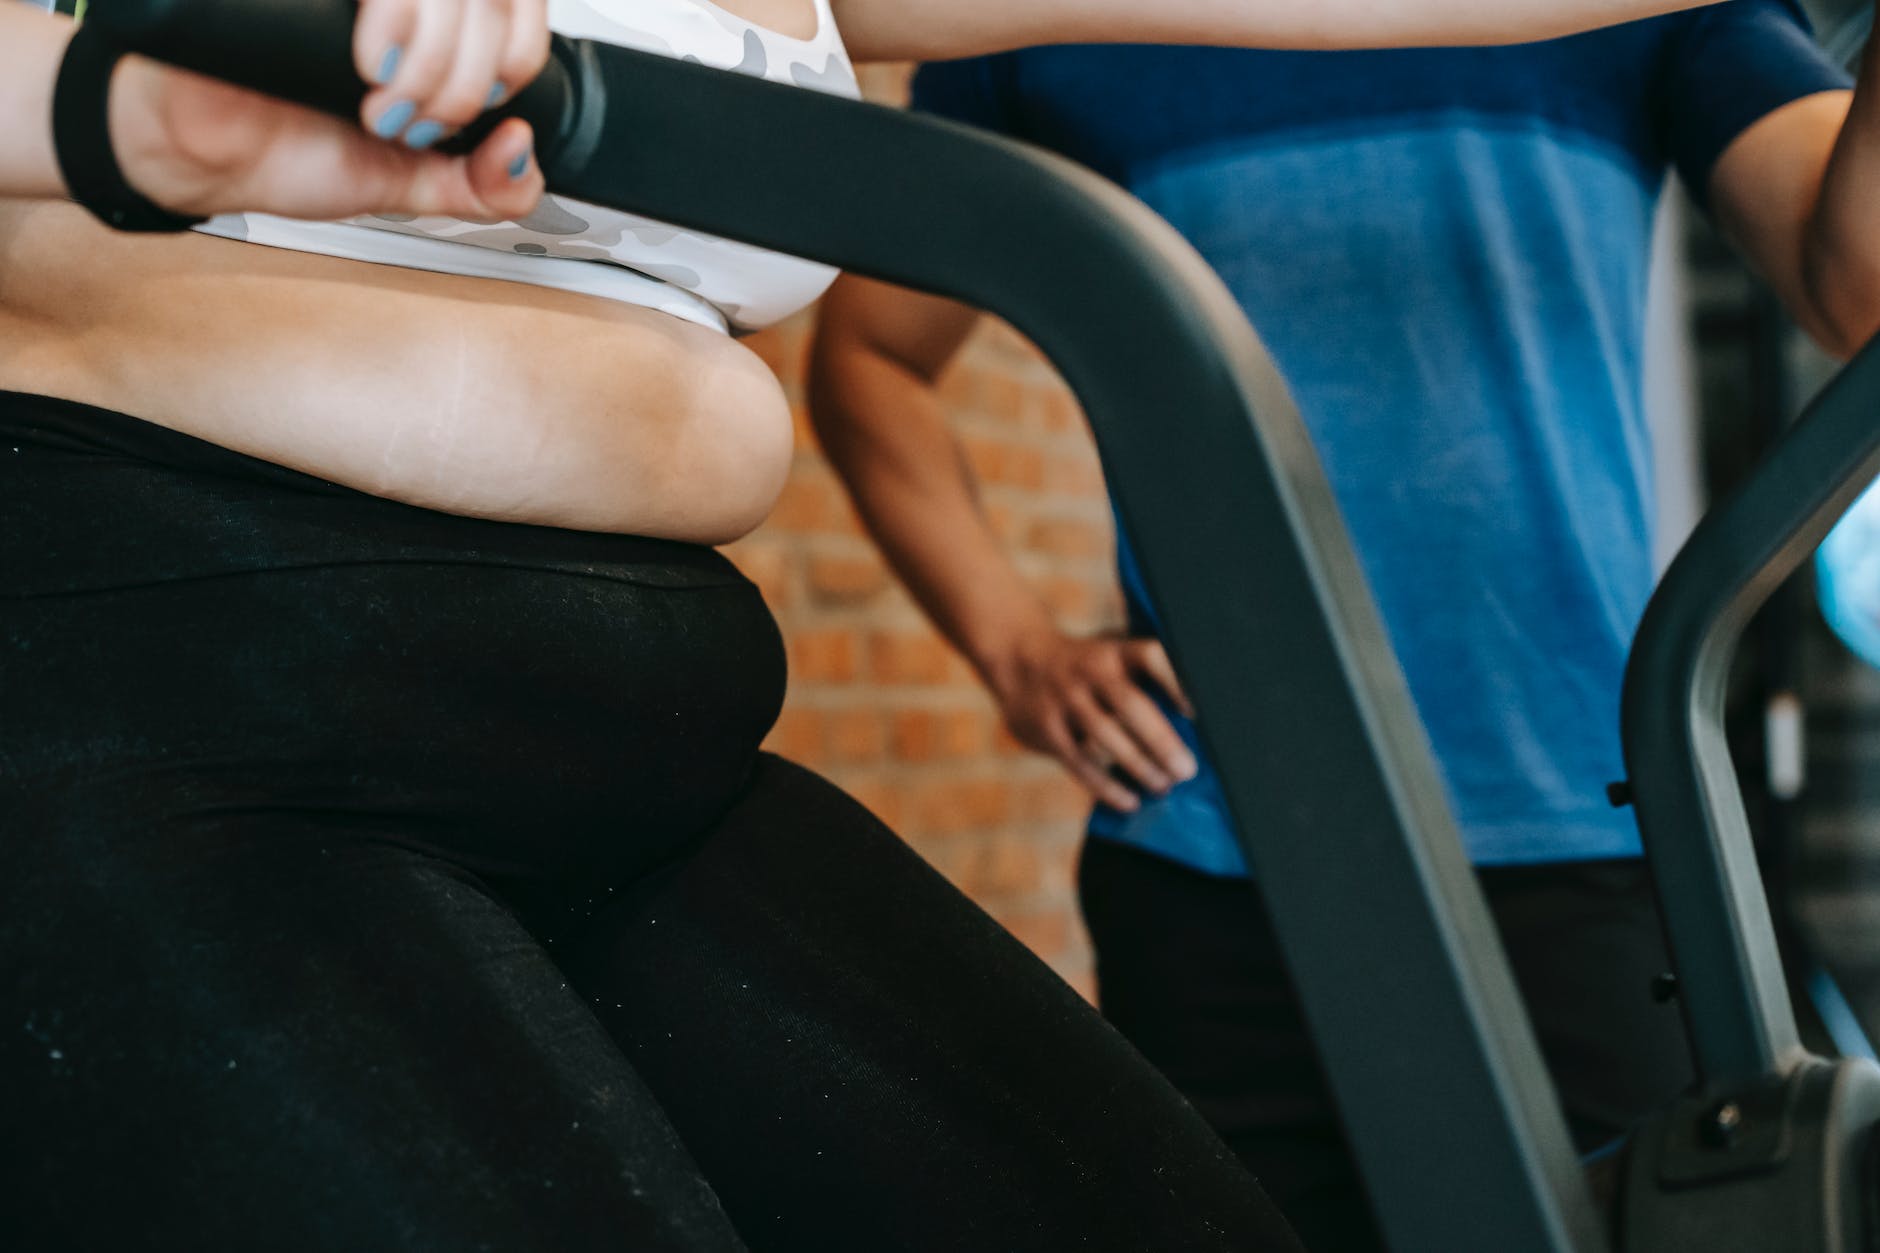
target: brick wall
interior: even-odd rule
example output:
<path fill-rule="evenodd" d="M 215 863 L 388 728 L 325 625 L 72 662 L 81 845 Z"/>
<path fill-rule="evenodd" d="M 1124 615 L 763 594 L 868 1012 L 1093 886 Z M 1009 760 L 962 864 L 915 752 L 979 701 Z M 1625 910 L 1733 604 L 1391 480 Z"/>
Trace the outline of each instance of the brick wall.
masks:
<path fill-rule="evenodd" d="M 1077 916 L 1073 883 L 1075 855 L 1088 805 L 1083 792 L 1053 762 L 1024 750 L 1005 732 L 994 706 L 968 665 L 932 630 L 866 536 L 838 481 L 818 450 L 803 407 L 804 364 L 814 311 L 746 341 L 779 373 L 797 416 L 796 462 L 779 506 L 761 530 L 727 550 L 764 592 L 787 641 L 791 675 L 784 712 L 766 747 L 823 773 L 868 805 L 925 858 L 1087 995 L 1092 985 L 1088 946 Z M 1123 618 L 1112 569 L 1113 541 L 1099 464 L 1074 402 L 1044 360 L 1015 332 L 987 318 L 943 383 L 950 419 L 981 482 L 983 503 L 1008 549 L 1065 626 L 1080 632 L 1114 628 Z M 896 105 L 906 100 L 908 67 L 868 66 L 861 73 L 866 97 Z"/>
<path fill-rule="evenodd" d="M 748 341 L 781 376 L 798 416 L 796 462 L 781 503 L 765 526 L 728 552 L 762 588 L 787 640 L 791 673 L 785 711 L 767 746 L 828 776 L 867 804 L 929 861 L 1087 994 L 1091 967 L 1072 892 L 1074 857 L 1087 805 L 1082 792 L 1053 762 L 1023 750 L 1003 729 L 994 706 L 965 662 L 932 630 L 868 541 L 836 477 L 817 449 L 803 410 L 803 370 L 812 314 Z M 943 384 L 951 420 L 981 481 L 984 506 L 1018 563 L 1067 627 L 1081 632 L 1109 628 L 1122 619 L 1111 566 L 1113 544 L 1099 465 L 1074 403 L 1045 362 L 1016 333 L 987 319 Z"/>

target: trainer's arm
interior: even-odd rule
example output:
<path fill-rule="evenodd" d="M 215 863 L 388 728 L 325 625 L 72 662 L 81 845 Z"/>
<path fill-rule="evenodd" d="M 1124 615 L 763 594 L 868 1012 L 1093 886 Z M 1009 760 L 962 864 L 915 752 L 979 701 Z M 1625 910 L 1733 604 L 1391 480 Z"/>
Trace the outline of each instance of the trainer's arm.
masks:
<path fill-rule="evenodd" d="M 992 692 L 1009 727 L 1022 742 L 1058 758 L 1096 797 L 1120 809 L 1135 809 L 1137 797 L 1110 772 L 1112 768 L 1157 793 L 1194 774 L 1195 763 L 1178 735 L 1137 683 L 1144 678 L 1183 699 L 1161 647 L 1153 640 L 1075 639 L 1064 634 L 1010 560 L 979 506 L 969 470 L 947 426 L 935 385 L 978 320 L 976 313 L 954 302 L 844 275 L 825 299 L 811 356 L 811 416 L 823 446 L 888 560 L 941 631 L 974 665 Z"/>
<path fill-rule="evenodd" d="M 1854 92 L 1830 91 L 1803 97 L 1765 116 L 1743 132 L 1719 158 L 1710 177 L 1710 196 L 1717 221 L 1782 299 L 1796 320 L 1831 353 L 1848 356 L 1880 330 L 1880 42 L 1868 45 Z"/>
<path fill-rule="evenodd" d="M 1094 42 L 1209 44 L 1299 49 L 1507 44 L 1548 38 L 1695 7 L 1715 0 L 1017 0 L 832 0 L 847 46 L 859 60 L 938 60 L 1043 44 Z"/>

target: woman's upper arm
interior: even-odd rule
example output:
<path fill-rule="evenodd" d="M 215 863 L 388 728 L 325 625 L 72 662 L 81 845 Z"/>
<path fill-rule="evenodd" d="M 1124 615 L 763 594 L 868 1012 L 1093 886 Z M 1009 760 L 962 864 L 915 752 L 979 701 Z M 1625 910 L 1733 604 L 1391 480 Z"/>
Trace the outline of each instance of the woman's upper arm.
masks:
<path fill-rule="evenodd" d="M 931 0 L 832 0 L 832 7 L 852 55 L 859 60 L 941 60 L 1042 44 L 1098 42 L 1209 44 L 1308 49 L 1514 43 L 1553 37 L 1715 2 L 1712 0 L 1252 0 Z"/>

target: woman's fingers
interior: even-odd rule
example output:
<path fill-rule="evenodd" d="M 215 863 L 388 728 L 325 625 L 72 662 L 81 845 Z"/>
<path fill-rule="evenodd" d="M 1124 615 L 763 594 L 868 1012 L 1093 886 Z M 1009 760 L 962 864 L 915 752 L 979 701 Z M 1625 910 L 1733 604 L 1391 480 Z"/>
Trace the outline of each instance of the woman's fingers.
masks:
<path fill-rule="evenodd" d="M 527 123 L 513 118 L 502 123 L 472 153 L 462 157 L 446 157 L 439 154 L 386 150 L 405 180 L 403 186 L 390 189 L 388 198 L 399 203 L 399 211 L 421 215 L 445 216 L 477 221 L 498 221 L 525 217 L 534 207 L 543 192 L 543 177 L 532 156 L 532 133 Z"/>
<path fill-rule="evenodd" d="M 407 0 L 362 0 L 353 33 L 353 58 L 356 71 L 364 82 L 378 86 L 389 84 L 398 69 L 415 23 L 415 6 Z"/>
<path fill-rule="evenodd" d="M 468 10 L 484 0 L 365 0 L 362 21 L 378 6 L 397 8 L 401 12 L 386 19 L 388 28 L 402 35 L 387 58 L 392 72 L 366 98 L 362 110 L 363 120 L 371 132 L 384 139 L 426 140 L 413 146 L 427 146 L 443 135 L 443 125 L 425 112 L 456 66 L 459 33 Z M 413 135 L 420 123 L 426 124 Z"/>
<path fill-rule="evenodd" d="M 549 54 L 550 38 L 546 14 L 546 0 L 512 0 L 508 30 L 499 56 L 497 70 L 498 91 L 494 103 L 507 99 L 542 72 Z"/>
<path fill-rule="evenodd" d="M 376 85 L 362 106 L 362 121 L 375 135 L 421 151 L 456 132 L 536 77 L 546 62 L 549 45 L 545 0 L 364 0 L 354 39 L 354 61 L 362 76 Z"/>
<path fill-rule="evenodd" d="M 470 190 L 487 209 L 485 214 L 467 215 L 494 221 L 520 219 L 532 212 L 544 191 L 544 180 L 533 153 L 533 133 L 527 123 L 513 118 L 502 122 L 468 157 L 462 158 Z"/>
<path fill-rule="evenodd" d="M 458 33 L 455 64 L 431 99 L 419 109 L 420 120 L 407 131 L 407 143 L 422 149 L 471 122 L 492 105 L 502 90 L 498 80 L 498 62 L 510 33 L 510 0 L 475 0 L 465 11 Z"/>
<path fill-rule="evenodd" d="M 374 139 L 352 122 L 133 56 L 125 59 L 114 78 L 110 114 L 113 148 L 128 181 L 153 201 L 173 211 L 206 214 L 257 211 L 318 220 L 381 213 L 449 216 L 477 220 L 506 220 L 528 216 L 544 191 L 543 177 L 532 155 L 533 133 L 521 119 L 506 119 L 467 155 L 447 156 Z M 369 55 L 371 42 L 369 35 L 355 50 Z M 493 45 L 482 55 L 494 59 Z"/>

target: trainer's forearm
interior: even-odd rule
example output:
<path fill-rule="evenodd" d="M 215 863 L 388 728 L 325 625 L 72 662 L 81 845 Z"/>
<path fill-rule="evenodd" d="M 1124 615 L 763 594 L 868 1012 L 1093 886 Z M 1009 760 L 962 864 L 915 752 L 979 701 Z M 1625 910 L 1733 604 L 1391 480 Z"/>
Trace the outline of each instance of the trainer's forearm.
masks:
<path fill-rule="evenodd" d="M 946 59 L 1043 44 L 1097 42 L 1198 44 L 1293 49 L 1323 49 L 1510 44 L 1551 38 L 1716 2 L 1712 0 L 1021 0 L 834 0 L 834 9 L 847 46 L 857 60 Z"/>
<path fill-rule="evenodd" d="M 65 194 L 53 147 L 50 121 L 53 87 L 64 50 L 75 26 L 69 20 L 0 0 L 0 121 L 0 198 L 54 198 Z"/>
<path fill-rule="evenodd" d="M 947 427 L 942 406 L 931 384 L 889 358 L 852 347 L 837 352 L 818 350 L 812 390 L 812 414 L 819 438 L 886 558 L 939 629 L 989 681 L 994 681 L 1023 641 L 1054 628 L 1049 613 L 1008 556 L 978 502 L 970 474 Z"/>

